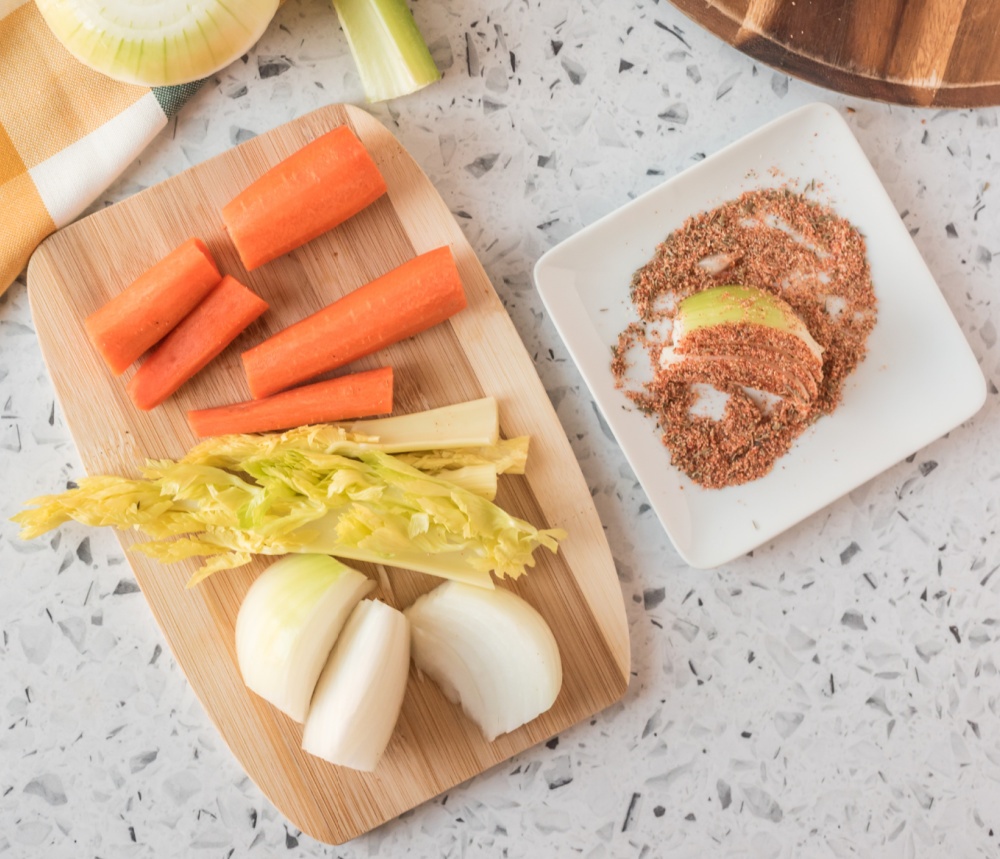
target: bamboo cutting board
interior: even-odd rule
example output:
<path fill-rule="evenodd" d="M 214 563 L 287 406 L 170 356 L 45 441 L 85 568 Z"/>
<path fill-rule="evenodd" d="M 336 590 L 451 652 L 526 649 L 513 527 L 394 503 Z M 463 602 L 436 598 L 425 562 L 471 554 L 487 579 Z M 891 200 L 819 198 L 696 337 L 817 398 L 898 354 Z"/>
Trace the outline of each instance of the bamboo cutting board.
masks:
<path fill-rule="evenodd" d="M 688 16 L 749 56 L 808 81 L 851 95 L 916 106 L 977 107 L 1000 104 L 1000 3 L 996 0 L 671 0 Z"/>
<path fill-rule="evenodd" d="M 391 364 L 396 374 L 396 414 L 492 395 L 499 399 L 502 434 L 532 436 L 527 475 L 501 477 L 498 504 L 539 526 L 560 526 L 570 534 L 557 557 L 539 549 L 537 567 L 511 587 L 533 604 L 552 626 L 563 658 L 564 685 L 554 708 L 530 724 L 489 744 L 431 682 L 411 674 L 402 713 L 391 743 L 375 774 L 362 774 L 329 765 L 301 751 L 301 727 L 244 688 L 235 659 L 234 622 L 241 599 L 264 563 L 217 574 L 193 591 L 183 588 L 196 562 L 163 566 L 138 554 L 127 553 L 136 578 L 179 664 L 229 747 L 258 786 L 297 827 L 318 840 L 341 844 L 608 706 L 624 694 L 629 676 L 629 643 L 623 602 L 610 552 L 587 487 L 565 435 L 528 356 L 474 252 L 430 182 L 392 135 L 367 113 L 348 106 L 330 106 L 293 121 L 54 234 L 34 254 L 28 270 L 29 297 L 41 347 L 67 421 L 88 473 L 134 474 L 145 458 L 180 457 L 194 442 L 184 417 L 186 410 L 249 399 L 239 352 L 419 253 L 447 244 L 452 246 L 470 305 L 447 323 L 350 366 L 351 371 Z M 137 412 L 124 390 L 133 369 L 117 380 L 111 377 L 85 336 L 82 320 L 162 256 L 193 234 L 206 240 L 222 270 L 235 276 L 267 300 L 272 308 L 204 372 L 153 413 Z M 353 127 L 386 178 L 389 194 L 331 233 L 253 272 L 245 272 L 222 227 L 219 209 L 261 173 L 317 136 L 344 122 Z M 374 595 L 402 608 L 441 580 L 390 568 L 388 593 L 382 586 Z M 374 579 L 377 570 L 358 564 Z"/>

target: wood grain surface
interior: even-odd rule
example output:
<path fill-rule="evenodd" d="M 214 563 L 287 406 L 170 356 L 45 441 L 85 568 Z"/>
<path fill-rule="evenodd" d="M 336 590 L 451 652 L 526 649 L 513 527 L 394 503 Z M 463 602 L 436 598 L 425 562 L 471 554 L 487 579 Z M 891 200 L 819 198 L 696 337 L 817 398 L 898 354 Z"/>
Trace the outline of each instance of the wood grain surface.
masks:
<path fill-rule="evenodd" d="M 975 107 L 1000 104 L 1000 0 L 670 0 L 673 4 L 702 26 L 753 58 L 807 81 L 851 95 L 916 106 Z"/>
<path fill-rule="evenodd" d="M 564 662 L 564 686 L 553 709 L 528 725 L 491 743 L 431 683 L 412 672 L 396 733 L 375 774 L 362 774 L 329 765 L 301 751 L 301 727 L 244 688 L 235 659 L 233 629 L 240 601 L 263 564 L 217 574 L 195 590 L 184 590 L 196 562 L 162 566 L 139 554 L 127 553 L 137 580 L 177 660 L 220 733 L 249 775 L 294 825 L 320 841 L 343 843 L 606 707 L 624 694 L 629 678 L 629 641 L 622 597 L 610 551 L 581 471 L 528 355 L 477 258 L 441 198 L 412 159 L 385 128 L 362 110 L 333 105 L 293 121 L 54 234 L 34 254 L 28 270 L 29 296 L 42 350 L 68 424 L 88 473 L 134 474 L 145 458 L 180 457 L 195 441 L 186 424 L 185 410 L 248 399 L 239 352 L 421 252 L 449 243 L 455 255 L 470 305 L 449 322 L 352 365 L 346 371 L 391 364 L 396 371 L 396 413 L 410 412 L 488 395 L 499 398 L 502 434 L 532 436 L 527 475 L 501 477 L 498 504 L 539 526 L 560 526 L 570 533 L 558 556 L 539 550 L 537 567 L 511 587 L 532 603 L 552 625 Z M 137 412 L 124 390 L 132 371 L 113 379 L 85 337 L 82 319 L 192 234 L 206 240 L 223 272 L 233 274 L 268 301 L 272 308 L 190 384 L 152 413 Z M 221 224 L 219 209 L 261 173 L 320 134 L 345 121 L 354 128 L 387 179 L 388 195 L 326 236 L 249 274 L 243 270 Z M 431 577 L 390 568 L 388 593 L 381 587 L 374 595 L 401 608 L 440 581 Z M 120 536 L 126 550 L 134 537 Z M 376 569 L 358 564 L 374 578 Z"/>

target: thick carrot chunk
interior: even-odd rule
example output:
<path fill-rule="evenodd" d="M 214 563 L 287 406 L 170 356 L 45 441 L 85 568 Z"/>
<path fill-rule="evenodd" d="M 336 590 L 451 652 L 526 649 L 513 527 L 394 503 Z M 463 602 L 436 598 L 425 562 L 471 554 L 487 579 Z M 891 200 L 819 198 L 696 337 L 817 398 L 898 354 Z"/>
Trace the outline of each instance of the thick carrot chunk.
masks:
<path fill-rule="evenodd" d="M 246 327 L 268 309 L 267 303 L 228 274 L 193 311 L 181 321 L 142 365 L 126 386 L 137 408 L 150 410 L 164 401 L 224 350 Z"/>
<path fill-rule="evenodd" d="M 144 353 L 170 332 L 222 278 L 205 244 L 199 238 L 192 238 L 163 258 L 112 300 L 86 318 L 84 323 L 89 337 L 115 375 L 119 375 Z"/>
<path fill-rule="evenodd" d="M 442 247 L 416 257 L 372 282 L 353 291 L 325 308 L 278 333 L 242 355 L 250 390 L 254 398 L 266 397 L 421 332 L 445 320 L 466 306 L 466 299 L 460 277 L 449 247 Z"/>
<path fill-rule="evenodd" d="M 316 238 L 361 211 L 386 192 L 386 183 L 364 146 L 347 126 L 339 126 L 303 147 L 262 175 L 222 209 L 223 221 L 246 269 L 252 270 Z"/>

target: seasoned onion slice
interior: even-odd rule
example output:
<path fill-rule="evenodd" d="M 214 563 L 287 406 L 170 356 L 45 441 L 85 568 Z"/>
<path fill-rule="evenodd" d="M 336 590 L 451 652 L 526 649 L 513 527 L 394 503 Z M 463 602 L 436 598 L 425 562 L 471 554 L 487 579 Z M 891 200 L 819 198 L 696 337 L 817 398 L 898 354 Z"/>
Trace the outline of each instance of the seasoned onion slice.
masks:
<path fill-rule="evenodd" d="M 791 307 L 779 296 L 751 287 L 727 285 L 698 292 L 682 300 L 673 321 L 672 344 L 663 348 L 659 360 L 665 380 L 693 383 L 702 382 L 718 386 L 739 385 L 757 389 L 782 397 L 803 408 L 817 397 L 823 377 L 823 350 Z"/>

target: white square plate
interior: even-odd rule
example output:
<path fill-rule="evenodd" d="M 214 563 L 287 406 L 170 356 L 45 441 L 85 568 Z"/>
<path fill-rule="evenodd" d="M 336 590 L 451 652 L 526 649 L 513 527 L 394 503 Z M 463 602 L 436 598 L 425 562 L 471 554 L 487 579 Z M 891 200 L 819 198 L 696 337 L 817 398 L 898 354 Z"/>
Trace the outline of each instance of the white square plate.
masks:
<path fill-rule="evenodd" d="M 843 119 L 829 106 L 815 103 L 796 110 L 736 142 L 591 225 L 544 254 L 535 267 L 536 288 L 679 555 L 693 567 L 712 568 L 754 549 L 955 427 L 975 413 L 985 401 L 986 383 L 969 345 L 876 174 Z M 628 296 L 632 274 L 652 257 L 657 245 L 692 215 L 714 207 L 750 189 L 796 182 L 801 189 L 814 179 L 823 186 L 822 198 L 866 236 L 871 273 L 878 302 L 878 321 L 868 340 L 868 356 L 846 381 L 842 405 L 808 429 L 766 477 L 744 485 L 717 490 L 701 489 L 673 466 L 652 419 L 642 416 L 615 387 L 610 367 L 611 351 L 619 332 L 636 317 Z"/>

